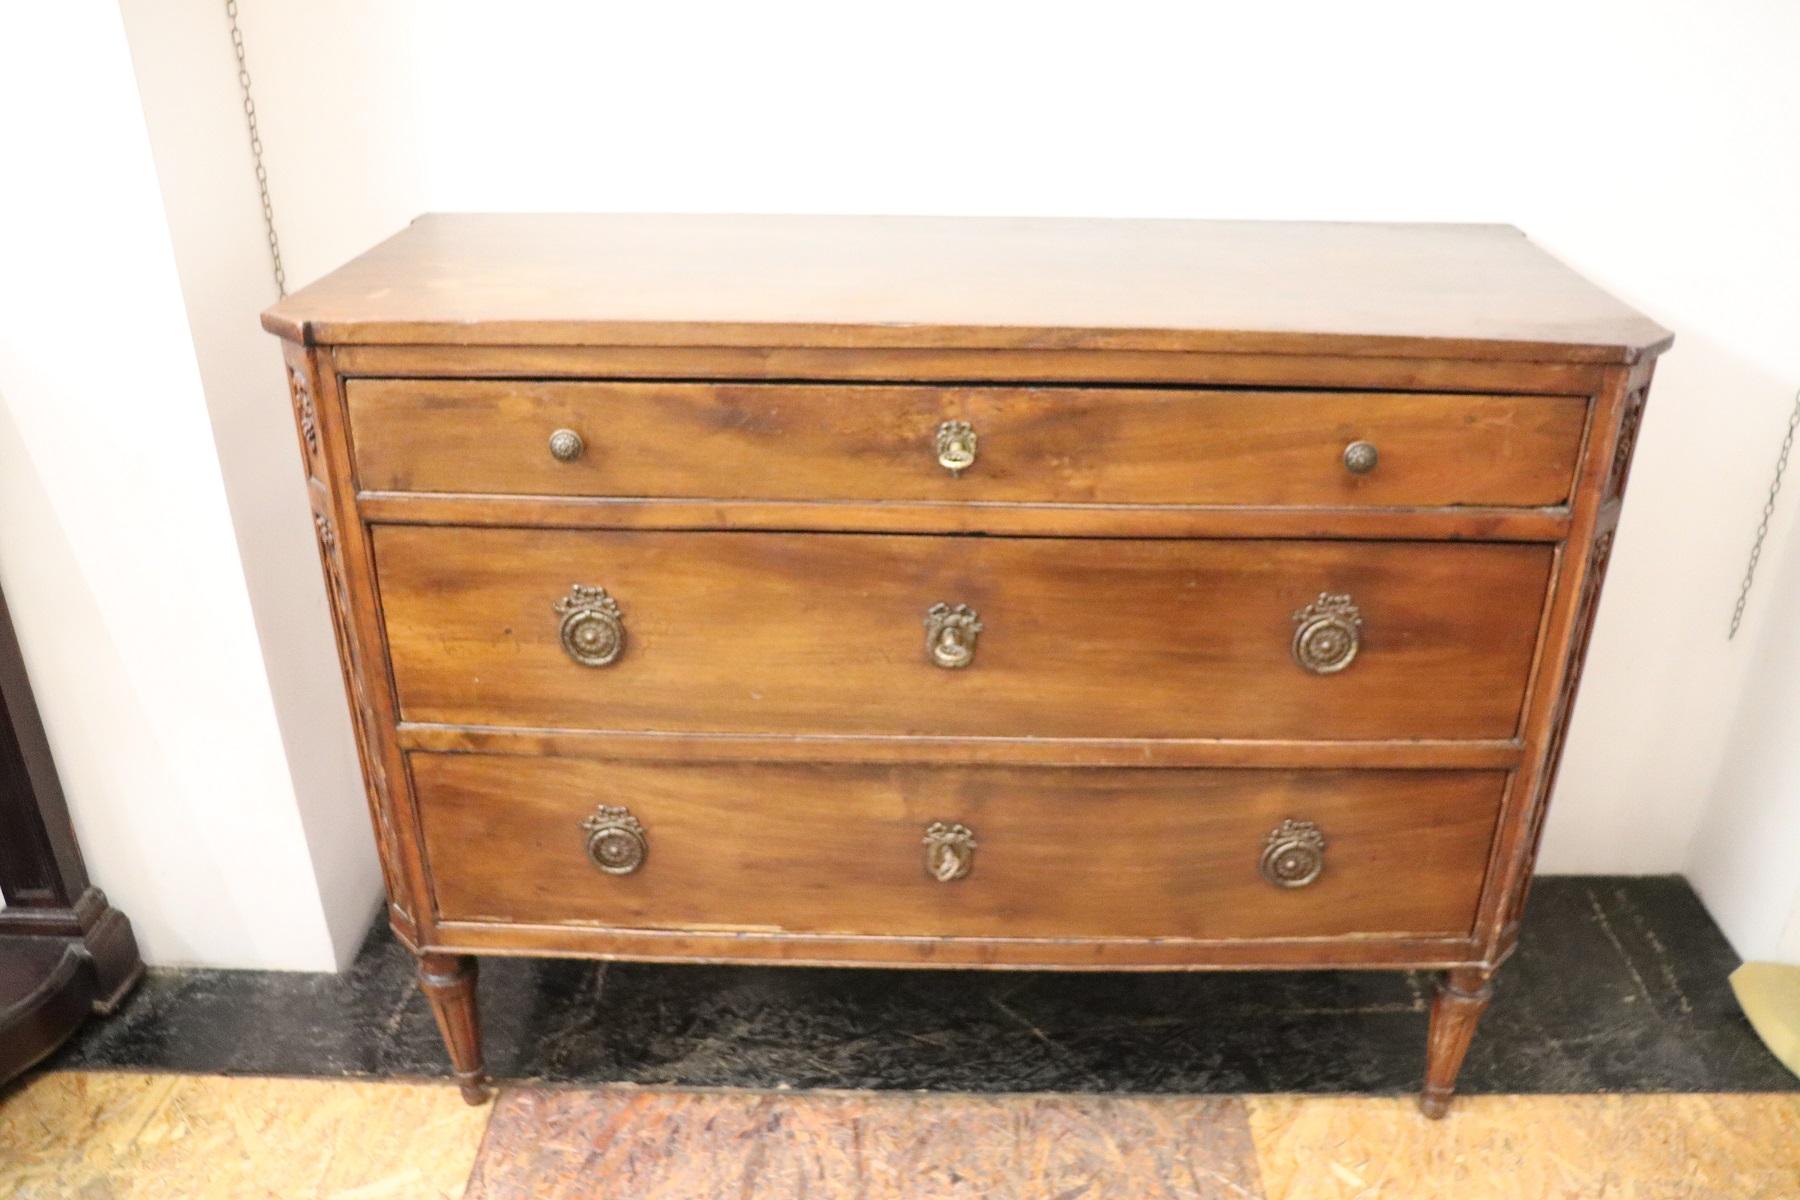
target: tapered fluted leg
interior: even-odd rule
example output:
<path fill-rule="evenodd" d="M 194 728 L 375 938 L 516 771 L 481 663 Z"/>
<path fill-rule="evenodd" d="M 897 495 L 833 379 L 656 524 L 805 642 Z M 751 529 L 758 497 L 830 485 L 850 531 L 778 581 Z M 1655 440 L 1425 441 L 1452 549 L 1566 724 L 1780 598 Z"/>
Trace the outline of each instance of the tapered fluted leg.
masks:
<path fill-rule="evenodd" d="M 1456 1079 L 1480 1017 L 1491 998 L 1493 972 L 1476 968 L 1457 968 L 1447 972 L 1441 980 L 1430 1017 L 1425 1085 L 1420 1098 L 1420 1108 L 1431 1119 L 1441 1119 L 1448 1110 Z"/>
<path fill-rule="evenodd" d="M 492 1095 L 483 1065 L 476 996 L 477 965 L 475 957 L 434 954 L 419 955 L 419 982 L 432 1007 L 465 1101 L 473 1106 L 483 1103 Z"/>

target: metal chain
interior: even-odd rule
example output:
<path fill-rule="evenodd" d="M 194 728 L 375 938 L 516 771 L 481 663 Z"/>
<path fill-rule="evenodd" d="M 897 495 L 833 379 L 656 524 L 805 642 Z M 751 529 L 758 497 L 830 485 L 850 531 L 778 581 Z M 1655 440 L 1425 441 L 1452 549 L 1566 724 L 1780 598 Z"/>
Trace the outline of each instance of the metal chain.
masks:
<path fill-rule="evenodd" d="M 1772 516 L 1800 423 L 1800 390 L 1796 391 L 1794 404 L 1778 454 L 1775 470 L 1755 533 L 1746 569 L 1735 604 L 1730 623 L 1728 640 L 1734 638 L 1740 627 Z"/>
<path fill-rule="evenodd" d="M 287 296 L 285 275 L 275 223 L 266 169 L 263 160 L 263 146 L 259 134 L 255 104 L 251 92 L 251 79 L 247 69 L 243 36 L 238 23 L 238 0 L 226 0 L 225 9 L 230 25 L 230 38 L 238 66 L 237 78 L 243 95 L 243 109 L 245 115 L 269 249 L 273 276 L 279 298 Z"/>

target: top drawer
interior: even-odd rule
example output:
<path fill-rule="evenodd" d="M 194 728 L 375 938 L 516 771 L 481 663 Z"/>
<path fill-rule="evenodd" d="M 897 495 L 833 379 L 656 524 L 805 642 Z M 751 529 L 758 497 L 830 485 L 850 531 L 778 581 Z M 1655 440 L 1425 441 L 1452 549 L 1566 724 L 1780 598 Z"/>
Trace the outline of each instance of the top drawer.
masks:
<path fill-rule="evenodd" d="M 359 487 L 373 491 L 721 499 L 1306 506 L 1554 506 L 1569 496 L 1587 405 L 1583 397 L 1117 388 L 870 386 L 808 384 L 386 380 L 361 378 L 348 384 L 349 420 Z"/>

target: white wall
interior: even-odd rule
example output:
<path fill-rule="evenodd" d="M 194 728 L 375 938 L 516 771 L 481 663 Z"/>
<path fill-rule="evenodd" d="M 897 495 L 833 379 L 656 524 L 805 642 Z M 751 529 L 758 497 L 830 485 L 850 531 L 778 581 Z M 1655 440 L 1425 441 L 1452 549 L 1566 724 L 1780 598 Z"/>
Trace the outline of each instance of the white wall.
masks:
<path fill-rule="evenodd" d="M 109 4 L 77 3 L 10 8 L 0 38 L 0 155 L 8 174 L 0 193 L 0 571 L 88 865 L 95 879 L 131 917 L 148 960 L 331 969 L 338 960 L 299 814 L 227 504 L 207 405 L 119 12 Z"/>
<path fill-rule="evenodd" d="M 126 26 L 233 523 L 317 888 L 340 961 L 358 946 L 379 904 L 381 884 L 299 461 L 278 342 L 261 331 L 256 314 L 276 298 L 236 69 L 222 4 L 121 0 Z M 310 92 L 307 104 L 258 115 L 263 136 L 306 152 L 334 177 L 368 178 L 362 156 L 373 156 L 396 181 L 409 181 L 401 122 L 362 123 L 362 111 L 404 112 L 406 76 L 382 69 L 392 38 L 348 3 L 245 7 L 242 17 L 254 89 L 303 78 Z M 365 185 L 295 189 L 307 202 L 278 209 L 279 228 L 316 253 L 343 260 L 384 236 L 416 212 L 415 198 Z M 302 181 L 276 177 L 269 182 L 277 198 Z M 362 36 L 340 41 L 338 31 L 353 24 Z M 372 95 L 358 89 L 359 80 L 379 89 Z"/>
<path fill-rule="evenodd" d="M 1746 956 L 1800 963 L 1800 741 L 1800 629 L 1791 618 L 1793 598 L 1800 593 L 1800 532 L 1791 521 L 1786 530 L 1786 552 L 1760 571 L 1758 587 L 1774 600 L 1758 628 L 1739 633 L 1743 654 L 1752 667 L 1732 714 L 1732 729 L 1722 767 L 1698 828 L 1688 872 L 1709 908 Z M 1791 484 L 1800 492 L 1800 475 Z"/>
<path fill-rule="evenodd" d="M 1800 8 L 1782 0 L 1521 2 L 1500 7 L 1433 4 L 913 4 L 605 5 L 331 0 L 307 5 L 249 0 L 243 14 L 292 284 L 305 283 L 421 210 L 504 209 L 977 213 L 1507 221 L 1678 332 L 1658 378 L 1542 864 L 1549 870 L 1657 872 L 1688 869 L 1745 954 L 1800 953 L 1800 887 L 1767 864 L 1769 838 L 1791 833 L 1800 750 L 1780 734 L 1794 707 L 1795 650 L 1782 617 L 1800 580 L 1799 479 L 1784 499 L 1744 634 L 1728 646 L 1724 627 L 1800 364 L 1800 76 Z M 283 404 L 263 335 L 227 319 L 248 308 L 262 254 L 218 5 L 124 0 L 214 424 Z M 246 541 L 245 511 L 291 512 L 291 474 L 270 443 L 268 493 L 224 473 L 255 600 L 283 564 L 261 563 Z M 217 222 L 221 301 L 189 260 Z M 244 396 L 222 406 L 211 362 L 243 372 Z M 282 702 L 283 732 L 295 746 L 291 717 L 326 704 Z M 168 113 L 187 70 L 194 86 L 175 128 Z M 230 188 L 234 171 L 247 177 L 228 205 L 202 193 Z"/>

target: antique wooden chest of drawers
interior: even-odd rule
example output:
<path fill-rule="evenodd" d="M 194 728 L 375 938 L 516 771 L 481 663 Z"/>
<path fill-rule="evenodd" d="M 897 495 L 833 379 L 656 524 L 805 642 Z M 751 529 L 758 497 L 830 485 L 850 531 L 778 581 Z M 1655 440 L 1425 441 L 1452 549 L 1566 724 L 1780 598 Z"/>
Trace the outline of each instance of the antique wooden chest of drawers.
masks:
<path fill-rule="evenodd" d="M 1423 1105 L 1441 1114 L 1496 969 L 1512 949 L 1655 359 L 1671 338 L 1504 227 L 863 218 L 432 216 L 267 312 L 285 360 L 395 931 L 414 952 L 467 1098 L 486 1095 L 474 1001 L 475 955 L 518 953 L 661 960 L 1088 969 L 1356 967 L 1444 971 L 1430 1022 Z"/>

